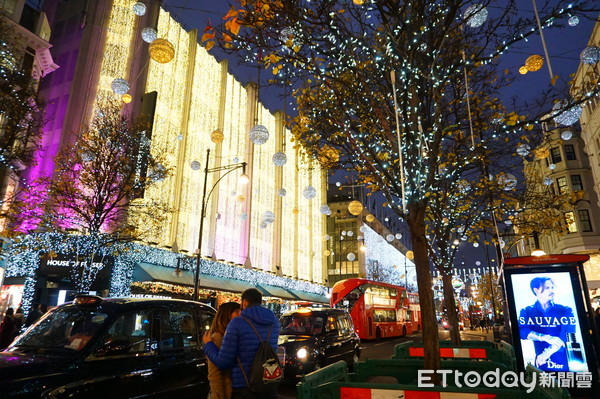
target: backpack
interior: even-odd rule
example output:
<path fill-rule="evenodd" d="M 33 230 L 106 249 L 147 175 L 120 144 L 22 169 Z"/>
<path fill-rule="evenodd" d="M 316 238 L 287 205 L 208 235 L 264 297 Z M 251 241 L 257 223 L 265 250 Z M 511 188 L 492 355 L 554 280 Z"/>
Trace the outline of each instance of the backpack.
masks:
<path fill-rule="evenodd" d="M 248 377 L 238 356 L 238 360 L 239 364 L 247 384 L 250 391 L 258 393 L 261 392 L 274 391 L 283 377 L 283 369 L 278 356 L 269 343 L 269 339 L 272 329 L 272 325 L 265 340 L 262 340 L 258 332 L 251 322 L 243 316 L 239 316 L 243 319 L 250 325 L 261 342 L 259 346 L 252 363 L 249 377 Z"/>

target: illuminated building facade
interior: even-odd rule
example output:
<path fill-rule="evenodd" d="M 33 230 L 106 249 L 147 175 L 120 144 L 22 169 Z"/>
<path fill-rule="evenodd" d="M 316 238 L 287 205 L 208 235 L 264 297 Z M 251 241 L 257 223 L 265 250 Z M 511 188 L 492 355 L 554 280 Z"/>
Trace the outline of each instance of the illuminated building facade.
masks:
<path fill-rule="evenodd" d="M 356 200 L 355 191 L 343 186 L 339 188 L 330 187 L 328 204 L 332 214 L 327 219 L 327 226 L 326 247 L 324 253 L 327 265 L 327 281 L 330 286 L 343 279 L 360 277 L 416 289 L 416 278 L 415 265 L 406 255 L 409 250 L 406 245 L 407 238 L 397 231 L 393 232 L 369 211 L 369 206 L 364 205 L 367 201 L 360 201 Z M 351 204 L 357 206 L 355 201 L 362 203 L 356 210 L 363 209 L 356 215 L 350 212 Z M 358 193 L 362 193 L 362 187 L 359 187 Z"/>
<path fill-rule="evenodd" d="M 210 264 L 240 267 L 253 272 L 259 281 L 265 276 L 272 276 L 271 286 L 284 285 L 281 279 L 300 281 L 308 292 L 323 294 L 326 275 L 322 254 L 326 218 L 317 211 L 325 201 L 324 173 L 318 165 L 300 159 L 281 113 L 272 113 L 257 101 L 256 87 L 242 84 L 228 71 L 227 61 L 218 62 L 199 44 L 197 30 L 186 31 L 158 2 L 147 2 L 147 12 L 140 17 L 132 12 L 133 0 L 118 0 L 93 2 L 48 0 L 45 5 L 52 16 L 54 56 L 63 62 L 65 68 L 42 86 L 42 91 L 49 100 L 54 118 L 46 126 L 46 134 L 37 165 L 29 171 L 29 179 L 51 175 L 54 168 L 53 158 L 81 127 L 90 121 L 96 102 L 100 98 L 121 99 L 110 88 L 114 79 L 123 78 L 129 83 L 132 102 L 123 105 L 124 112 L 133 115 L 152 114 L 151 151 L 165 154 L 172 174 L 145 192 L 144 197 L 166 200 L 173 210 L 161 232 L 146 241 L 156 248 L 175 247 L 190 255 L 183 264 L 189 264 L 198 244 L 202 195 L 207 149 L 211 151 L 207 167 L 212 168 L 243 162 L 247 163 L 246 173 L 251 181 L 245 186 L 238 184 L 239 170 L 226 175 L 219 172 L 208 174 L 207 192 L 215 188 L 208 200 L 201 254 Z M 159 63 L 149 57 L 148 44 L 141 39 L 141 30 L 147 27 L 155 27 L 159 38 L 167 39 L 174 47 L 175 56 L 171 62 Z M 270 137 L 264 145 L 255 145 L 247 134 L 256 123 L 268 128 Z M 275 166 L 271 158 L 276 151 L 285 152 L 288 162 L 283 166 Z M 308 184 L 316 188 L 317 195 L 310 200 L 301 195 Z M 263 214 L 270 211 L 276 216 L 271 224 L 262 224 Z M 223 141 L 211 142 L 211 132 L 222 131 Z M 200 162 L 200 171 L 190 168 L 193 161 Z M 287 191 L 285 196 L 278 195 L 283 187 Z"/>

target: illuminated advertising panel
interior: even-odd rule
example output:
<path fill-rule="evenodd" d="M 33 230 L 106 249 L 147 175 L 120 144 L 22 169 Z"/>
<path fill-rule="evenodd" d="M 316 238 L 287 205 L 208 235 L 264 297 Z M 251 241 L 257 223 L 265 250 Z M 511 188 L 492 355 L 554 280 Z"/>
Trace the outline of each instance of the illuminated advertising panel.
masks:
<path fill-rule="evenodd" d="M 519 293 L 512 298 L 514 302 L 518 319 L 517 325 L 522 351 L 523 364 L 531 364 L 544 371 L 554 371 L 589 372 L 585 351 L 570 273 L 566 272 L 547 272 L 528 274 L 512 274 L 511 279 L 513 292 Z"/>
<path fill-rule="evenodd" d="M 540 257 L 525 257 L 505 259 L 503 267 L 503 276 L 510 323 L 517 360 L 520 369 L 524 370 L 529 364 L 547 373 L 559 373 L 569 372 L 597 374 L 594 338 L 592 331 L 594 324 L 589 298 L 585 289 L 587 285 L 583 271 L 583 263 L 588 260 L 588 255 L 549 255 Z"/>

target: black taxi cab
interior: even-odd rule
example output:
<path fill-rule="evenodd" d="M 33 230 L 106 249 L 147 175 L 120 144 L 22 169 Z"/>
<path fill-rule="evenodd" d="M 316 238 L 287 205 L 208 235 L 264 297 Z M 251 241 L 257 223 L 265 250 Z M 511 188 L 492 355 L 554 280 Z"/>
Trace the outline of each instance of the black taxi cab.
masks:
<path fill-rule="evenodd" d="M 360 357 L 360 340 L 354 329 L 351 317 L 347 312 L 341 309 L 323 308 L 302 308 L 287 313 L 280 317 L 281 328 L 279 339 L 280 353 L 283 353 L 283 361 L 285 378 L 291 378 L 298 377 L 340 360 L 345 360 L 351 370 Z"/>
<path fill-rule="evenodd" d="M 17 338 L 4 352 L 0 352 L 0 396 L 4 398 L 168 398 L 207 397 L 209 389 L 206 358 L 203 352 L 202 335 L 210 326 L 215 313 L 213 308 L 196 302 L 180 300 L 157 299 L 117 298 L 106 299 L 88 295 L 76 297 L 73 302 L 55 308 Z"/>

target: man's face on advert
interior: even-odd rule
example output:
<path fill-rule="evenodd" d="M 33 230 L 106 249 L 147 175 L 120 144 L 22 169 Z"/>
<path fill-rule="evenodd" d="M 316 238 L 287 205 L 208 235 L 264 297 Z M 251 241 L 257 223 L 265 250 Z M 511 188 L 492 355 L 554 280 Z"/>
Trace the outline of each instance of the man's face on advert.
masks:
<path fill-rule="evenodd" d="M 545 303 L 554 299 L 554 285 L 551 280 L 544 281 L 544 285 L 539 288 L 534 288 L 534 291 L 539 302 L 544 303 Z"/>

